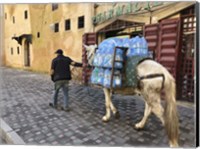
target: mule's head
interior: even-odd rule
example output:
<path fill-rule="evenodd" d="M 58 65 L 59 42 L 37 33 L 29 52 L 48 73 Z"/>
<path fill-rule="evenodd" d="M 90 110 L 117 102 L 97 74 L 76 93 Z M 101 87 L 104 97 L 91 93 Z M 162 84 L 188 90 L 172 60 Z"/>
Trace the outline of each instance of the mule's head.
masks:
<path fill-rule="evenodd" d="M 95 52 L 97 47 L 96 43 L 95 45 L 91 45 L 87 46 L 88 45 L 82 45 L 85 47 L 87 54 L 87 59 L 90 66 L 92 66 L 92 65 L 94 58 Z"/>

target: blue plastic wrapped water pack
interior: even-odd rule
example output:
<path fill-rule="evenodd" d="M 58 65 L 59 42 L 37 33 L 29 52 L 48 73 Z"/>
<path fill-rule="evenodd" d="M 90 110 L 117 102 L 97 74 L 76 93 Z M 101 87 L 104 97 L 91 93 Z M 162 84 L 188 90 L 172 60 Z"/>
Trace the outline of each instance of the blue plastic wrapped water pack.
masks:
<path fill-rule="evenodd" d="M 119 70 L 115 70 L 114 73 L 112 87 L 115 87 L 113 88 L 117 87 L 121 87 L 122 85 L 122 78 L 121 74 Z M 112 72 L 111 69 L 105 69 L 104 74 L 104 81 L 103 86 L 106 87 L 110 87 L 111 85 L 111 76 Z"/>
<path fill-rule="evenodd" d="M 127 52 L 127 56 L 130 57 L 130 56 L 134 56 L 138 55 L 143 56 L 148 54 L 148 47 L 147 42 L 144 37 L 140 38 L 139 36 L 134 37 L 136 38 L 131 38 L 130 41 L 129 48 Z"/>
<path fill-rule="evenodd" d="M 121 44 L 122 40 L 119 38 L 110 38 L 108 39 L 107 39 L 100 43 L 100 44 L 95 55 L 93 63 L 94 66 L 99 67 L 112 68 L 112 63 L 113 59 L 114 49 L 116 46 L 121 46 Z M 121 49 L 117 49 L 116 54 L 116 60 L 123 61 L 123 51 Z M 122 62 L 116 62 L 114 67 L 117 68 L 121 69 L 123 67 Z"/>
<path fill-rule="evenodd" d="M 95 67 L 93 71 L 92 70 L 91 79 L 91 83 L 96 84 L 103 85 L 104 81 L 104 69 L 99 67 Z"/>
<path fill-rule="evenodd" d="M 147 42 L 144 37 L 140 38 L 141 37 L 137 36 L 134 38 L 130 38 L 132 39 L 126 38 L 121 39 L 119 38 L 111 38 L 107 39 L 100 43 L 95 55 L 94 59 L 93 64 L 95 67 L 93 71 L 92 72 L 91 79 L 91 83 L 101 85 L 105 87 L 110 87 L 111 85 L 111 71 L 113 58 L 114 52 L 114 48 L 118 46 L 119 47 L 127 47 L 128 49 L 127 53 L 126 54 L 126 61 L 131 61 L 128 59 L 133 59 L 135 56 L 136 58 L 143 57 L 148 57 L 148 47 Z M 122 85 L 122 75 L 120 71 L 120 69 L 126 66 L 123 66 L 123 59 L 124 61 L 123 53 L 124 51 L 119 48 L 118 48 L 116 52 L 116 60 L 121 61 L 122 62 L 115 62 L 114 68 L 115 68 L 113 79 L 113 86 L 111 87 L 121 87 Z M 130 68 L 133 66 L 129 66 Z"/>
<path fill-rule="evenodd" d="M 108 88 L 112 85 L 110 84 L 111 82 L 111 73 L 112 73 L 111 69 L 107 68 L 108 69 L 104 69 L 99 67 L 95 67 L 93 71 L 92 70 L 91 79 L 91 83 L 94 84 L 101 85 L 105 87 L 109 87 Z M 114 89 L 116 87 L 121 87 L 122 85 L 122 79 L 121 74 L 119 70 L 115 70 L 114 72 L 113 81 L 113 85 Z"/>

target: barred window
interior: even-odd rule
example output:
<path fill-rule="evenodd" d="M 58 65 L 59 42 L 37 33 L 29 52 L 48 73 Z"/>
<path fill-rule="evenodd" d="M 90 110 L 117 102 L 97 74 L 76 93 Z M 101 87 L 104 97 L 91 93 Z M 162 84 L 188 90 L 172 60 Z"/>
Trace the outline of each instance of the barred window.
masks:
<path fill-rule="evenodd" d="M 28 11 L 26 11 L 28 10 L 24 11 L 24 18 L 27 19 L 28 17 Z"/>
<path fill-rule="evenodd" d="M 66 19 L 68 20 L 65 20 L 65 30 L 70 30 L 71 26 L 70 28 L 71 25 L 70 24 L 70 19 Z"/>
<path fill-rule="evenodd" d="M 15 17 L 13 15 L 13 25 L 15 22 Z"/>
<path fill-rule="evenodd" d="M 54 28 L 54 32 L 59 32 L 59 23 L 55 23 Z"/>
<path fill-rule="evenodd" d="M 37 37 L 40 38 L 40 32 L 37 32 Z"/>
<path fill-rule="evenodd" d="M 20 54 L 20 50 L 18 46 L 17 49 L 17 53 Z"/>
<path fill-rule="evenodd" d="M 52 11 L 56 11 L 54 10 L 58 9 L 58 4 L 52 4 Z"/>
<path fill-rule="evenodd" d="M 79 28 L 84 28 L 84 16 L 80 16 L 79 18 L 78 16 L 78 28 L 81 29 Z"/>

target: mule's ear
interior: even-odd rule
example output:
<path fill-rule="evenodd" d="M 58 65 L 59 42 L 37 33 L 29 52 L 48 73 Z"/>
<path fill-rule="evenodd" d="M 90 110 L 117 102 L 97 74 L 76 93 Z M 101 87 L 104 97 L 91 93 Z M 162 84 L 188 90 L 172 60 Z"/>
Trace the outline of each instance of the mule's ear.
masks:
<path fill-rule="evenodd" d="M 89 47 L 87 45 L 83 44 L 83 45 L 86 49 L 86 51 Z"/>

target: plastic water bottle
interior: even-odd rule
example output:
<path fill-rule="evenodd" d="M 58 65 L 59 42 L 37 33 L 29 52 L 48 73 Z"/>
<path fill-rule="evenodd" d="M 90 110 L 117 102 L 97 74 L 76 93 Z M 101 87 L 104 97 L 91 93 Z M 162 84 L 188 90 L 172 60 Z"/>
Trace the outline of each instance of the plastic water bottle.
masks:
<path fill-rule="evenodd" d="M 142 43 L 141 38 L 137 36 L 136 39 L 136 55 L 140 55 L 141 53 L 141 47 Z"/>
<path fill-rule="evenodd" d="M 111 74 L 111 70 L 110 69 L 106 69 L 104 75 L 104 84 L 102 84 L 106 87 L 110 87 Z"/>
<path fill-rule="evenodd" d="M 142 53 L 143 55 L 147 55 L 148 53 L 148 47 L 147 42 L 143 36 L 141 39 L 142 51 Z"/>
<path fill-rule="evenodd" d="M 98 67 L 94 67 L 96 68 L 92 71 L 91 80 L 91 81 L 93 84 L 97 84 L 98 77 L 99 73 L 99 68 Z"/>
<path fill-rule="evenodd" d="M 115 60 L 119 61 L 123 61 L 123 57 L 122 54 L 116 54 Z M 115 64 L 115 68 L 117 68 L 121 69 L 123 66 L 122 67 L 122 62 L 116 62 Z"/>
<path fill-rule="evenodd" d="M 104 73 L 104 69 L 100 68 L 99 70 L 97 82 L 98 84 L 103 85 Z"/>
<path fill-rule="evenodd" d="M 111 68 L 112 66 L 112 55 L 110 54 L 105 54 L 104 58 L 103 59 L 103 65 L 102 66 L 107 68 Z"/>
<path fill-rule="evenodd" d="M 121 74 L 119 70 L 117 70 L 113 73 L 115 73 L 114 80 L 113 86 L 114 85 L 113 87 L 120 87 L 122 84 L 122 79 Z"/>
<path fill-rule="evenodd" d="M 126 38 L 122 39 L 122 44 L 123 42 L 122 46 L 125 47 L 129 47 L 130 46 L 130 42 L 129 38 Z"/>

